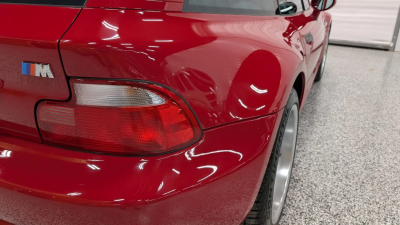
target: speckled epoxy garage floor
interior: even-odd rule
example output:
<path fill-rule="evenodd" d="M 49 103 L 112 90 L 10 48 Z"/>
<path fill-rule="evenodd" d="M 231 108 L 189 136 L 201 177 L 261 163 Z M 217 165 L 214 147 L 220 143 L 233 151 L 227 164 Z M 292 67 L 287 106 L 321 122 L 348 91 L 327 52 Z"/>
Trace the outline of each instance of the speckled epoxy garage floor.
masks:
<path fill-rule="evenodd" d="M 281 223 L 286 224 L 400 224 L 400 53 L 366 49 L 335 46 L 330 46 L 327 64 L 324 77 L 320 83 L 315 83 L 301 114 L 297 150 L 287 203 Z"/>

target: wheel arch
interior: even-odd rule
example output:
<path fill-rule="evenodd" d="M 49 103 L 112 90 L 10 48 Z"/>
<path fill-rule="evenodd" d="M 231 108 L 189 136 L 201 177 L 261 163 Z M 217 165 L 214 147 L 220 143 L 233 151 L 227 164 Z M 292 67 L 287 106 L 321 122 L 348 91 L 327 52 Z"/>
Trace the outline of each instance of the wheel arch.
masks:
<path fill-rule="evenodd" d="M 302 108 L 303 104 L 304 91 L 305 83 L 305 76 L 304 72 L 300 72 L 302 73 L 299 73 L 293 85 L 293 87 L 296 91 L 298 95 L 299 99 L 300 108 Z"/>

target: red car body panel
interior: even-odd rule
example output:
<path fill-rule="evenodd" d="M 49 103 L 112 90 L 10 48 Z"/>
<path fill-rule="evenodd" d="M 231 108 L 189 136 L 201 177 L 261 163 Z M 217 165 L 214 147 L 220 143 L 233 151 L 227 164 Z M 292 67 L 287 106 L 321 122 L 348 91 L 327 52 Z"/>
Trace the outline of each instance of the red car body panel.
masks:
<path fill-rule="evenodd" d="M 295 47 L 292 40 L 300 40 L 298 33 L 290 33 L 289 29 L 294 29 L 290 22 L 276 17 L 220 15 L 160 12 L 132 10 L 83 9 L 77 20 L 63 38 L 60 44 L 61 54 L 67 76 L 76 77 L 119 78 L 151 81 L 171 87 L 189 102 L 204 129 L 248 118 L 261 116 L 277 112 L 285 105 L 291 88 L 298 74 L 305 70 L 302 55 Z"/>
<path fill-rule="evenodd" d="M 0 19 L 5 22 L 0 25 L 0 55 L 7 72 L 0 77 L 0 219 L 17 224 L 237 224 L 245 219 L 255 200 L 269 159 L 284 107 L 296 79 L 302 79 L 301 108 L 310 90 L 319 65 L 331 21 L 330 14 L 316 12 L 312 9 L 294 16 L 262 16 L 224 15 L 181 12 L 183 4 L 181 0 L 172 1 L 88 0 L 85 8 L 79 8 L 0 4 Z M 36 124 L 35 109 L 39 101 L 45 99 L 65 101 L 71 96 L 67 81 L 70 77 L 108 79 L 144 80 L 170 87 L 186 100 L 199 120 L 203 133 L 201 140 L 189 147 L 171 154 L 149 157 L 121 157 L 62 149 L 43 144 Z M 31 77 L 21 75 L 21 62 L 50 63 L 55 78 L 32 81 Z M 305 36 L 311 32 L 314 38 L 313 42 L 307 44 Z M 38 26 L 48 28 L 43 32 L 37 32 Z"/>
<path fill-rule="evenodd" d="M 0 132 L 20 137 L 26 139 L 38 142 L 42 141 L 36 126 L 35 106 L 39 100 L 44 99 L 65 100 L 69 98 L 70 93 L 66 79 L 60 59 L 58 48 L 58 41 L 66 31 L 74 20 L 80 10 L 76 8 L 24 5 L 0 4 L 0 11 L 0 57 L 2 72 L 0 78 L 2 85 L 0 89 Z M 54 79 L 47 79 L 35 80 L 31 77 L 22 75 L 21 70 L 21 63 L 24 62 L 49 63 L 54 74 Z M 52 29 L 40 29 L 43 27 L 49 27 Z"/>
<path fill-rule="evenodd" d="M 282 112 L 273 115 L 252 120 L 233 124 L 205 131 L 202 140 L 189 148 L 172 154 L 152 157 L 120 157 L 94 154 L 60 149 L 8 136 L 0 135 L 0 151 L 9 151 L 9 157 L 0 158 L 1 171 L 0 176 L 0 219 L 17 224 L 171 224 L 239 224 L 249 211 L 256 196 L 274 141 L 277 129 L 276 122 L 281 120 Z M 90 163 L 100 169 L 94 170 L 89 167 Z"/>

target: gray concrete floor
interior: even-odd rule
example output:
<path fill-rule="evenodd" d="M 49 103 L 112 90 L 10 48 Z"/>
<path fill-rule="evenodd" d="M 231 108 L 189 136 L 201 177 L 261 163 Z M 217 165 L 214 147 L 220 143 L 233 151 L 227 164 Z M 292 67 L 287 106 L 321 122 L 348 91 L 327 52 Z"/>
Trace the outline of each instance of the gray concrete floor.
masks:
<path fill-rule="evenodd" d="M 366 49 L 335 46 L 330 46 L 325 73 L 321 83 L 315 83 L 301 114 L 297 150 L 290 188 L 281 224 L 400 224 L 400 53 Z"/>

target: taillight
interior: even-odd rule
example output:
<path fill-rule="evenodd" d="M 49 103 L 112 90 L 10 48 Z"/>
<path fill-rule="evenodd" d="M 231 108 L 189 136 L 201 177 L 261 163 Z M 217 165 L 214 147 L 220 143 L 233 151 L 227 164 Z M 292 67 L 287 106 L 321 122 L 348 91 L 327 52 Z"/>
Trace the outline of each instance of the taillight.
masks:
<path fill-rule="evenodd" d="M 38 123 L 41 134 L 45 143 L 51 145 L 66 148 L 88 151 L 122 155 L 153 155 L 173 151 L 187 146 L 197 141 L 201 135 L 201 130 L 192 112 L 182 99 L 173 92 L 158 85 L 138 82 L 71 79 L 72 97 L 69 102 L 43 101 L 38 105 Z"/>

